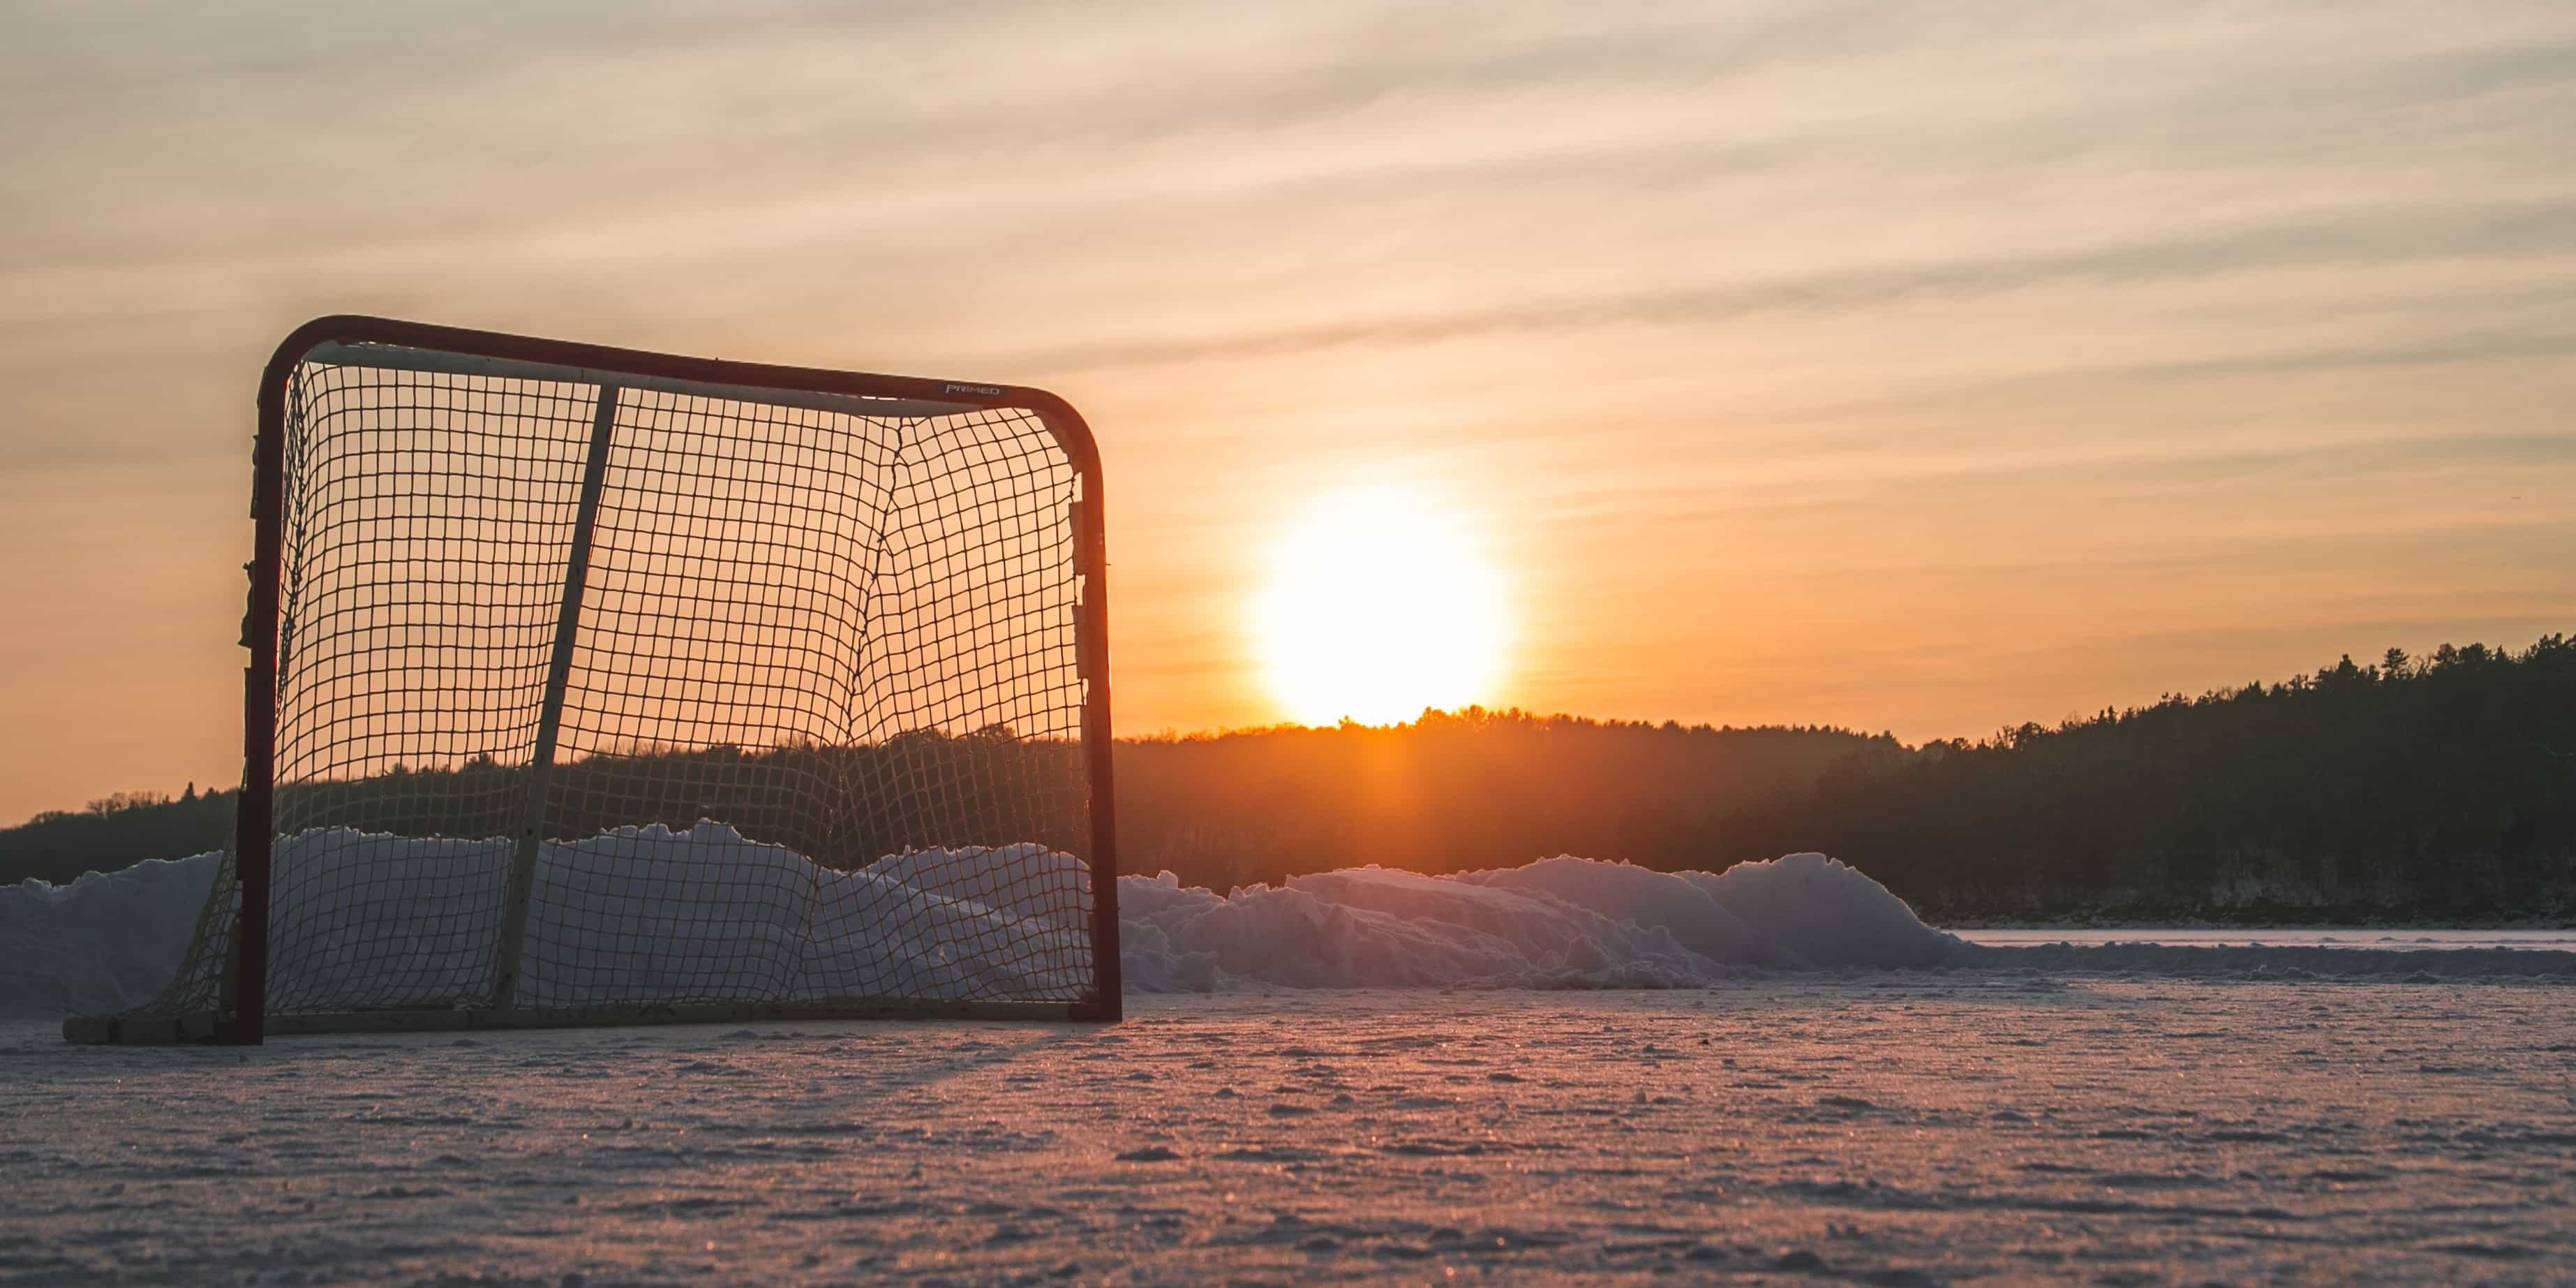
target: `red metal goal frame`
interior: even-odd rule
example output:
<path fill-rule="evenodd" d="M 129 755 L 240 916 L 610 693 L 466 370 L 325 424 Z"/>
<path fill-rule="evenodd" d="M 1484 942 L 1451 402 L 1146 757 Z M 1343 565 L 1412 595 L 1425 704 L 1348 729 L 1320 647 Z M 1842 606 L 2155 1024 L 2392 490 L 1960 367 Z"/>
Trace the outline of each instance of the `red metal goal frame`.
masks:
<path fill-rule="evenodd" d="M 1096 439 L 1080 414 L 1058 395 L 1035 388 L 691 357 L 358 315 L 333 315 L 310 320 L 281 341 L 259 379 L 252 504 L 256 532 L 242 642 L 249 651 L 244 700 L 244 772 L 234 852 L 242 907 L 235 940 L 234 1006 L 209 1036 L 220 1043 L 257 1044 L 267 1032 L 266 985 L 275 774 L 286 401 L 290 379 L 314 349 L 331 344 L 374 344 L 639 377 L 866 398 L 894 398 L 1034 413 L 1072 463 L 1083 494 L 1074 516 L 1077 574 L 1083 578 L 1082 634 L 1100 654 L 1089 674 L 1081 725 L 1090 796 L 1092 933 L 1097 996 L 1044 1011 L 1072 1020 L 1115 1021 L 1122 1016 L 1110 696 L 1107 661 L 1107 581 L 1101 469 Z M 907 1015 L 1018 1013 L 1005 1003 L 887 1009 Z M 792 1005 L 780 1013 L 864 1015 L 866 1006 L 828 1009 Z M 633 1021 L 698 1019 L 686 1008 L 663 1008 L 668 1013 L 624 1016 Z"/>

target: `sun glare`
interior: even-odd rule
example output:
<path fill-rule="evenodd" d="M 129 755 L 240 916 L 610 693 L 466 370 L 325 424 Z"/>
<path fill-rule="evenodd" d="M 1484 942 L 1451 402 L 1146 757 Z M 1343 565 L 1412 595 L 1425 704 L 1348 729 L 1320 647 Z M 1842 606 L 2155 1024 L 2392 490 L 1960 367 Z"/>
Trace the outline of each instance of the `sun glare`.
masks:
<path fill-rule="evenodd" d="M 1407 489 L 1366 486 L 1319 497 L 1298 514 L 1273 548 L 1268 579 L 1254 606 L 1254 629 L 1272 693 L 1294 719 L 1315 725 L 1347 718 L 1372 725 L 1411 719 L 1427 707 L 1451 708 L 1489 700 L 1500 675 L 1509 632 L 1503 584 L 1468 517 Z"/>

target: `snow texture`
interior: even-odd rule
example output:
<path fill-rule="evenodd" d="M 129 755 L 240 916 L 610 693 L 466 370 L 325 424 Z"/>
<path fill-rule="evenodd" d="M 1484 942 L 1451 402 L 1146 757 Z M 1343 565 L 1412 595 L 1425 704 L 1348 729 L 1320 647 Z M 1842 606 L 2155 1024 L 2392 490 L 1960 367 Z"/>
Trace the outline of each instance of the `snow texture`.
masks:
<path fill-rule="evenodd" d="M 2020 972 L 1892 970 L 1823 975 L 1766 971 L 1686 992 L 1311 991 L 1137 998 L 1124 1024 L 845 1022 L 293 1039 L 246 1050 L 72 1047 L 41 1022 L 0 1026 L 0 1280 L 13 1283 L 513 1285 L 1179 1283 L 2564 1284 L 2576 1259 L 2575 987 L 2527 980 L 2462 983 L 2057 978 Z"/>
<path fill-rule="evenodd" d="M 63 887 L 34 879 L 0 889 L 0 1015 L 110 1014 L 149 1002 L 169 984 L 187 947 L 215 876 L 219 855 L 205 854 L 177 861 L 147 860 L 112 874 L 92 872 Z"/>
<path fill-rule="evenodd" d="M 1925 926 L 1902 901 L 1856 869 L 1816 853 L 1675 874 L 1565 855 L 1512 868 L 1434 877 L 1369 866 L 1218 893 L 1162 877 L 1121 879 L 1122 959 L 1130 992 L 1216 992 L 1271 988 L 1663 989 L 1701 987 L 1762 973 L 1942 969 L 2267 977 L 2473 978 L 2532 975 L 2576 980 L 2576 953 L 2556 949 L 2053 943 L 1983 946 Z M 526 995 L 544 1005 L 627 999 L 848 996 L 891 991 L 917 996 L 1003 996 L 1085 972 L 1078 914 L 1086 873 L 1078 859 L 1028 846 L 893 855 L 853 874 L 820 869 L 794 853 L 707 822 L 677 834 L 657 825 L 543 848 L 528 941 Z M 412 839 L 334 831 L 298 837 L 280 846 L 279 869 L 298 874 L 277 915 L 277 943 L 272 980 L 297 982 L 303 1005 L 382 1005 L 391 993 L 478 997 L 488 990 L 489 947 L 459 952 L 453 926 L 490 916 L 508 861 L 506 842 Z M 214 854 L 51 885 L 33 881 L 0 891 L 0 1015 L 111 1013 L 150 1000 L 176 969 L 214 873 Z"/>
<path fill-rule="evenodd" d="M 822 868 L 787 848 L 748 839 L 726 824 L 705 821 L 677 833 L 659 824 L 622 828 L 579 842 L 542 844 L 536 859 L 519 994 L 528 1006 L 571 1007 L 619 1002 L 784 1000 L 891 995 L 938 998 L 1070 998 L 1090 973 L 1081 919 L 1088 871 L 1077 858 L 1031 845 L 917 852 L 888 857 L 852 873 Z M 416 839 L 328 828 L 289 838 L 277 846 L 271 990 L 300 1009 L 336 1010 L 488 997 L 513 847 L 507 840 Z"/>
<path fill-rule="evenodd" d="M 1819 854 L 1800 854 L 1711 873 L 1666 874 L 1630 865 L 1563 856 L 1516 868 L 1433 877 L 1374 867 L 1291 878 L 1284 888 L 1253 886 L 1222 897 L 1203 889 L 1181 889 L 1169 873 L 1151 882 L 1131 877 L 1121 883 L 1123 957 L 1130 987 L 1140 991 L 1220 990 L 1254 983 L 1300 987 L 1671 988 L 1706 984 L 1750 968 L 1799 970 L 1936 965 L 1956 960 L 1968 945 L 1922 924 L 1901 901 L 1855 869 Z"/>

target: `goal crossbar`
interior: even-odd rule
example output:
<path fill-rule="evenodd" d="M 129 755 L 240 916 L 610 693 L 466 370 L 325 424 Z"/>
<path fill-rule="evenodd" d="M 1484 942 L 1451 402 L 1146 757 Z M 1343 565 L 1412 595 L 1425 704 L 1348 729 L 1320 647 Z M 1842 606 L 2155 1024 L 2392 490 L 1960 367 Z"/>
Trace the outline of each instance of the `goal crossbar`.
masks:
<path fill-rule="evenodd" d="M 574 385 L 607 386 L 715 400 L 824 411 L 882 420 L 923 419 L 977 411 L 977 404 L 929 401 L 896 397 L 872 397 L 694 380 L 630 370 L 618 371 L 382 344 L 327 342 L 313 348 L 304 358 L 309 363 Z"/>

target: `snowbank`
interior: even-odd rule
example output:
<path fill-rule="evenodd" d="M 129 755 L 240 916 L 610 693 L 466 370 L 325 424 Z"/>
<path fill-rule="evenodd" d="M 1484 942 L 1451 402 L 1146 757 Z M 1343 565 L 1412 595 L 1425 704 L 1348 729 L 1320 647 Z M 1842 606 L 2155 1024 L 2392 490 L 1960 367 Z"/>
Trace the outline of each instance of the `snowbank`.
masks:
<path fill-rule="evenodd" d="M 1374 867 L 1292 878 L 1283 889 L 1259 885 L 1221 897 L 1208 890 L 1181 889 L 1172 876 L 1121 881 L 1122 955 L 1130 988 L 1142 991 L 1201 990 L 1256 983 L 1300 987 L 1670 988 L 1703 985 L 1752 968 L 1805 970 L 1944 964 L 1968 946 L 1922 924 L 1900 900 L 1860 872 L 1820 854 L 1801 854 L 1712 873 L 1670 874 L 1565 855 L 1516 868 L 1433 877 Z"/>
<path fill-rule="evenodd" d="M 205 854 L 177 861 L 147 860 L 113 874 L 90 873 L 63 887 L 35 880 L 0 889 L 0 1016 L 116 1013 L 152 1000 L 176 974 L 215 875 L 219 855 Z"/>
<path fill-rule="evenodd" d="M 1666 988 L 1703 986 L 1755 972 L 1956 969 L 2290 978 L 2305 975 L 2447 978 L 2489 975 L 2576 976 L 2576 953 L 2501 949 L 2200 948 L 2139 944 L 1980 947 L 1930 928 L 1875 880 L 1825 855 L 1798 854 L 1714 872 L 1667 873 L 1569 856 L 1440 878 L 1369 866 L 1216 893 L 1163 876 L 1120 881 L 1124 977 L 1135 992 L 1216 991 L 1253 987 Z M 938 997 L 1054 997 L 1090 974 L 1082 922 L 1087 873 L 1078 859 L 1028 846 L 899 854 L 849 874 L 820 868 L 791 851 L 707 822 L 677 833 L 656 825 L 541 849 L 523 964 L 522 997 L 544 1006 L 632 1000 L 795 998 L 885 992 Z M 330 830 L 282 843 L 271 984 L 305 1006 L 366 1006 L 487 997 L 510 848 L 504 841 L 422 840 Z M 176 970 L 217 867 L 214 854 L 51 885 L 33 881 L 0 890 L 0 1015 L 115 1012 L 150 1000 Z"/>
<path fill-rule="evenodd" d="M 675 832 L 657 824 L 539 848 L 517 995 L 536 1007 L 892 995 L 968 999 L 1072 999 L 1091 976 L 1089 942 L 1082 932 L 1089 875 L 1079 860 L 1032 845 L 891 855 L 855 873 L 823 869 L 784 847 L 752 841 L 721 823 Z M 273 855 L 270 999 L 280 1009 L 336 1010 L 471 1004 L 491 996 L 513 846 L 503 839 L 409 838 L 329 828 L 282 840 Z M 37 880 L 0 890 L 0 1016 L 115 1013 L 155 999 L 177 974 L 218 868 L 218 854 L 151 862 L 59 887 Z"/>

